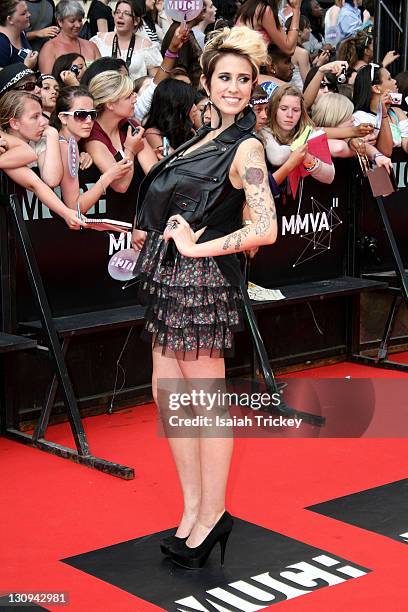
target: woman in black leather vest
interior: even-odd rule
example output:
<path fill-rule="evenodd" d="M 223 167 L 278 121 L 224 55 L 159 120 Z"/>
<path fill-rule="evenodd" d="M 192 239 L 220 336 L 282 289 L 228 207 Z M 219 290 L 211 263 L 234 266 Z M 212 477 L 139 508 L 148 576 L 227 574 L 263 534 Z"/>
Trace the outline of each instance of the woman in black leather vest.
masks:
<path fill-rule="evenodd" d="M 232 451 L 233 441 L 229 429 L 216 426 L 215 407 L 204 406 L 190 395 L 188 409 L 191 417 L 199 415 L 200 423 L 184 421 L 178 393 L 194 388 L 213 393 L 221 390 L 225 376 L 224 355 L 232 346 L 233 331 L 241 325 L 240 273 L 236 253 L 275 242 L 277 231 L 275 209 L 268 182 L 263 146 L 254 134 L 255 115 L 248 105 L 258 74 L 258 66 L 266 61 L 266 47 L 259 34 L 244 26 L 217 32 L 206 45 L 201 60 L 203 73 L 202 84 L 211 99 L 211 126 L 202 128 L 195 137 L 153 168 L 140 188 L 134 245 L 141 245 L 146 230 L 147 236 L 139 260 L 143 291 L 148 304 L 145 332 L 153 346 L 153 393 L 159 407 L 175 460 L 184 496 L 184 512 L 176 533 L 162 542 L 162 551 L 177 563 L 189 568 L 202 567 L 215 544 L 220 541 L 222 562 L 227 540 L 232 527 L 232 518 L 225 510 L 225 493 Z M 250 220 L 244 225 L 241 216 L 245 199 L 248 205 Z M 202 379 L 202 385 L 194 385 L 194 379 Z M 200 430 L 194 429 L 195 424 L 204 425 Z"/>

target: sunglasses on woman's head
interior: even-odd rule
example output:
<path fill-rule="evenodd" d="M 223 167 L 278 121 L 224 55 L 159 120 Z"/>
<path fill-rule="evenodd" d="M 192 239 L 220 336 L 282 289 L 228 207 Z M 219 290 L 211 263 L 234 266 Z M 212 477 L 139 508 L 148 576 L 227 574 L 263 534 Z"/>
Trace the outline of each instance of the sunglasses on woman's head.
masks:
<path fill-rule="evenodd" d="M 29 81 L 31 82 L 27 82 L 22 85 L 14 87 L 13 89 L 15 90 L 24 91 L 29 91 L 27 92 L 33 91 L 37 86 L 37 82 L 33 82 Z"/>
<path fill-rule="evenodd" d="M 322 89 L 326 88 L 330 91 L 334 92 L 338 92 L 338 89 L 336 84 L 324 81 L 323 80 L 320 84 L 320 89 Z"/>
<path fill-rule="evenodd" d="M 373 83 L 375 75 L 375 70 L 380 68 L 380 65 L 372 62 L 371 61 L 368 65 L 370 66 L 370 77 L 371 83 Z"/>
<path fill-rule="evenodd" d="M 82 122 L 86 121 L 88 117 L 93 121 L 97 118 L 97 111 L 93 109 L 88 110 L 84 110 L 80 109 L 81 110 L 59 112 L 61 113 L 59 114 L 72 116 L 76 121 Z"/>

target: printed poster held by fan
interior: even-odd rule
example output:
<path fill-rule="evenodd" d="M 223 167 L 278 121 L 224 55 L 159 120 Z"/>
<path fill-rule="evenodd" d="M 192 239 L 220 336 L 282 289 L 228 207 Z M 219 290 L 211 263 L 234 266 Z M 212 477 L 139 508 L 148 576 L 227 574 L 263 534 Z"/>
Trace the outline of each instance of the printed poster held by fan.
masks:
<path fill-rule="evenodd" d="M 164 0 L 164 8 L 166 15 L 175 21 L 180 22 L 187 22 L 198 17 L 203 10 L 203 0 Z"/>

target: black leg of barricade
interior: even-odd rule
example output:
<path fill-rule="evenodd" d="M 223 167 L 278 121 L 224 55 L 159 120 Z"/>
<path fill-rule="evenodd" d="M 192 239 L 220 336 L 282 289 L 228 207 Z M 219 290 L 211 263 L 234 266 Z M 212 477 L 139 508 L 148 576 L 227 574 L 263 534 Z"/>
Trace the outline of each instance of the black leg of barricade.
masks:
<path fill-rule="evenodd" d="M 47 429 L 52 409 L 54 405 L 56 395 L 58 388 L 58 377 L 54 374 L 48 390 L 46 402 L 33 433 L 33 440 L 36 441 L 44 437 Z M 65 360 L 70 342 L 70 337 L 64 338 L 62 346 L 62 353 Z"/>
<path fill-rule="evenodd" d="M 252 351 L 250 359 L 250 373 L 252 380 L 255 380 L 259 373 L 257 354 L 256 348 L 252 342 Z M 243 261 L 242 272 L 244 279 L 245 283 L 245 287 L 248 287 L 249 280 L 250 274 L 250 265 L 251 261 L 248 254 L 243 252 Z"/>
<path fill-rule="evenodd" d="M 266 386 L 271 394 L 279 393 L 279 388 L 270 365 L 268 357 L 255 317 L 244 280 L 241 284 L 241 293 L 243 300 L 244 311 L 248 326 L 248 329 L 255 349 Z M 281 399 L 279 406 L 273 408 L 270 410 L 286 416 L 299 418 L 306 423 L 314 425 L 321 426 L 325 424 L 325 418 L 321 416 L 297 410 L 286 405 L 285 401 Z"/>
<path fill-rule="evenodd" d="M 74 393 L 65 362 L 58 336 L 53 322 L 50 307 L 45 292 L 32 244 L 23 217 L 18 198 L 14 195 L 1 198 L 1 203 L 10 208 L 15 225 L 18 242 L 30 285 L 40 312 L 40 317 L 54 369 L 64 400 L 77 451 L 46 440 L 42 438 L 37 438 L 13 428 L 8 427 L 6 431 L 7 437 L 34 446 L 51 453 L 125 479 L 130 479 L 134 477 L 134 472 L 133 468 L 113 463 L 91 455 Z M 50 408 L 46 405 L 43 409 L 40 419 L 42 423 L 37 431 L 44 435 L 49 416 L 44 411 Z"/>
<path fill-rule="evenodd" d="M 376 199 L 380 214 L 387 236 L 392 252 L 395 264 L 395 271 L 400 284 L 402 296 L 406 304 L 408 305 L 408 279 L 395 238 L 394 234 L 392 230 L 382 197 L 377 197 Z"/>
<path fill-rule="evenodd" d="M 398 295 L 394 295 L 388 315 L 379 349 L 376 357 L 372 357 L 360 354 L 358 344 L 357 353 L 353 353 L 349 360 L 371 366 L 408 372 L 408 364 L 405 364 L 393 361 L 387 359 L 388 351 L 388 346 L 397 314 L 403 300 L 408 307 L 408 279 L 388 216 L 384 204 L 383 197 L 379 196 L 376 200 L 380 215 L 393 256 L 395 267 L 395 273 L 400 285 L 398 289 L 389 288 L 392 291 L 398 291 Z"/>
<path fill-rule="evenodd" d="M 393 298 L 389 311 L 382 339 L 378 350 L 377 357 L 377 361 L 381 361 L 387 359 L 389 341 L 394 327 L 395 320 L 399 310 L 402 300 L 402 295 L 398 292 Z"/>

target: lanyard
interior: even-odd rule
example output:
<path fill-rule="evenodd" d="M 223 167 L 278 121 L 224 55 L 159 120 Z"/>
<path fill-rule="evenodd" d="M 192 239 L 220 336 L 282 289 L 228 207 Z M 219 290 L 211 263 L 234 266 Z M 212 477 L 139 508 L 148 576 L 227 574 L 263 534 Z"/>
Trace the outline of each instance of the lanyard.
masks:
<path fill-rule="evenodd" d="M 133 32 L 128 48 L 126 58 L 126 66 L 129 68 L 131 61 L 134 49 L 135 43 L 135 35 Z M 115 34 L 113 39 L 112 46 L 112 56 L 113 58 L 117 58 L 118 54 L 118 38 L 117 34 Z"/>

